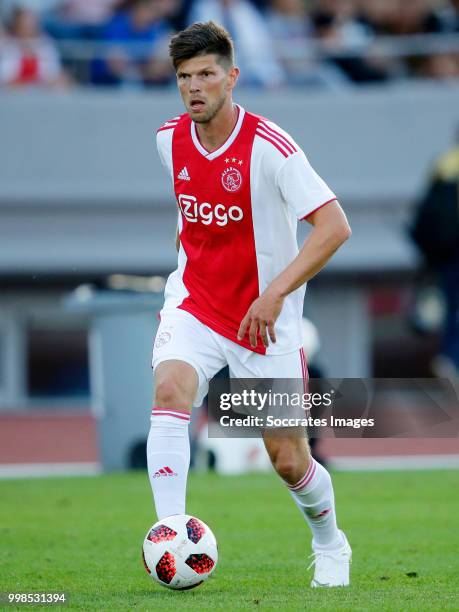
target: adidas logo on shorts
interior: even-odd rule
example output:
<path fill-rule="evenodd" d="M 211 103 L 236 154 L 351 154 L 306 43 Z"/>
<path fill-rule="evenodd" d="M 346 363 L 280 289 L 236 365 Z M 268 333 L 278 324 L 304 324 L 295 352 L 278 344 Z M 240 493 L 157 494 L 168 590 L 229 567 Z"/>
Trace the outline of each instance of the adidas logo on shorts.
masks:
<path fill-rule="evenodd" d="M 186 165 L 179 173 L 177 176 L 178 179 L 189 181 L 190 179 Z"/>

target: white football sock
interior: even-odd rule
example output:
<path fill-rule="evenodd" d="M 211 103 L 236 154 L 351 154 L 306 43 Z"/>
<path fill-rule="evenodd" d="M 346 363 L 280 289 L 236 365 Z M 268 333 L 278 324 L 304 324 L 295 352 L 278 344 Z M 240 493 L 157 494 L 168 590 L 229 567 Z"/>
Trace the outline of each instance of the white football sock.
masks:
<path fill-rule="evenodd" d="M 190 416 L 184 411 L 165 409 L 154 407 L 152 412 L 151 425 L 147 443 L 147 457 L 149 477 L 153 493 L 158 520 L 174 514 L 185 514 L 186 485 L 190 461 L 190 445 L 188 431 Z"/>
<path fill-rule="evenodd" d="M 296 504 L 304 516 L 311 529 L 313 536 L 312 549 L 336 549 L 342 545 L 343 539 L 336 523 L 335 505 L 333 488 L 330 475 L 323 466 L 311 458 L 309 466 L 303 478 L 294 485 L 287 485 Z"/>

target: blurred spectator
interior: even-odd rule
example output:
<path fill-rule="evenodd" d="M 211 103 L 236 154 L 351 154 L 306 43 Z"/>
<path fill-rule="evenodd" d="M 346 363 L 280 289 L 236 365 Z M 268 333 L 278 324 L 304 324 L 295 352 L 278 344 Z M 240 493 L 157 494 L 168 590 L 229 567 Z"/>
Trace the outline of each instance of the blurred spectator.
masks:
<path fill-rule="evenodd" d="M 459 53 L 442 53 L 430 56 L 421 61 L 418 75 L 422 77 L 427 78 L 444 81 L 457 81 L 459 78 Z"/>
<path fill-rule="evenodd" d="M 293 45 L 299 44 L 302 49 L 306 47 L 307 41 L 312 35 L 313 28 L 303 0 L 271 0 L 266 12 L 270 26 L 270 30 L 274 37 L 284 40 L 290 39 Z"/>
<path fill-rule="evenodd" d="M 397 16 L 397 12 L 398 0 L 360 0 L 359 5 L 359 12 L 361 21 L 370 27 L 376 35 L 388 35 Z"/>
<path fill-rule="evenodd" d="M 188 17 L 192 6 L 195 0 L 178 0 L 178 5 L 173 13 L 169 18 L 169 21 L 174 31 L 178 32 L 186 28 L 189 22 Z"/>
<path fill-rule="evenodd" d="M 360 0 L 362 20 L 373 28 L 378 35 L 405 36 L 425 34 L 444 33 L 459 31 L 459 0 L 451 0 L 451 2 L 440 2 L 436 0 L 411 0 L 407 2 L 403 0 Z M 457 77 L 457 60 L 453 54 L 444 53 L 439 55 L 405 57 L 403 64 L 406 75 L 414 74 L 415 76 L 446 80 Z"/>
<path fill-rule="evenodd" d="M 428 266 L 436 271 L 445 302 L 446 312 L 441 351 L 434 361 L 433 368 L 437 375 L 446 377 L 459 376 L 459 143 L 453 149 L 440 157 L 436 164 L 425 195 L 417 208 L 411 232 L 412 238 L 423 255 Z"/>
<path fill-rule="evenodd" d="M 324 86 L 330 88 L 341 88 L 349 85 L 349 80 L 339 68 L 332 65 L 317 61 L 313 54 L 311 47 L 311 40 L 313 27 L 306 10 L 303 0 L 271 0 L 266 16 L 269 29 L 276 53 L 279 58 L 286 73 L 288 82 L 292 84 L 303 84 Z"/>
<path fill-rule="evenodd" d="M 62 69 L 59 55 L 53 43 L 44 35 L 39 26 L 36 15 L 29 9 L 22 7 L 18 7 L 12 11 L 7 28 L 7 34 L 0 43 L 0 85 L 15 86 L 34 86 L 63 87 L 68 85 L 69 81 Z"/>
<path fill-rule="evenodd" d="M 354 50 L 358 52 L 368 45 L 374 38 L 374 32 L 370 27 L 359 20 L 357 5 L 353 0 L 316 0 L 312 15 L 316 35 L 328 51 L 328 60 L 340 68 L 353 82 L 363 82 L 384 81 L 388 79 L 390 75 L 388 68 L 381 62 L 368 57 L 354 56 L 356 57 L 343 57 L 339 55 L 340 51 L 352 52 Z"/>
<path fill-rule="evenodd" d="M 413 34 L 457 31 L 459 23 L 459 0 L 408 0 L 359 0 L 360 13 L 364 22 L 371 26 L 378 35 L 408 35 Z"/>
<path fill-rule="evenodd" d="M 44 17 L 44 25 L 49 34 L 55 38 L 60 39 L 84 39 L 99 38 L 102 29 L 111 17 L 114 9 L 120 4 L 120 0 L 61 0 L 55 8 Z"/>
<path fill-rule="evenodd" d="M 276 87 L 285 82 L 286 75 L 273 50 L 266 21 L 261 13 L 247 0 L 196 0 L 189 15 L 189 22 L 204 22 L 212 20 L 223 25 L 231 35 L 235 44 L 237 65 L 241 68 L 240 83 L 269 87 Z"/>
<path fill-rule="evenodd" d="M 114 15 L 103 31 L 102 40 L 109 44 L 105 60 L 98 60 L 94 63 L 93 80 L 96 84 L 111 85 L 147 84 L 160 84 L 168 82 L 173 74 L 167 52 L 168 42 L 171 32 L 167 18 L 175 11 L 176 5 L 175 0 L 130 0 Z"/>
<path fill-rule="evenodd" d="M 441 19 L 434 6 L 438 3 L 434 0 L 397 0 L 396 7 L 395 17 L 390 25 L 389 33 L 393 35 L 407 35 L 438 32 L 441 32 L 443 28 Z"/>
<path fill-rule="evenodd" d="M 59 48 L 65 60 L 65 69 L 78 81 L 120 86 L 142 86 L 168 84 L 174 78 L 168 56 L 168 41 L 172 33 L 195 21 L 215 20 L 227 27 L 235 42 L 237 63 L 242 68 L 240 83 L 270 88 L 285 84 L 316 86 L 339 90 L 359 83 L 384 82 L 396 78 L 416 77 L 447 81 L 458 79 L 458 54 L 442 47 L 438 54 L 426 55 L 421 41 L 404 41 L 400 56 L 392 43 L 378 43 L 379 36 L 404 36 L 459 32 L 459 0 L 33 0 L 34 4 L 43 6 L 42 22 L 46 32 L 59 41 Z M 55 46 L 40 32 L 34 16 L 36 35 L 4 34 L 2 43 L 2 26 L 0 22 L 1 68 L 0 82 L 45 82 L 56 85 L 66 82 Z M 0 0 L 0 16 L 9 16 L 18 0 Z M 68 40 L 85 41 L 72 45 Z M 32 0 L 19 0 L 23 6 Z M 34 14 L 22 7 L 24 14 Z"/>
<path fill-rule="evenodd" d="M 333 33 L 338 42 L 351 46 L 366 43 L 372 38 L 373 32 L 371 28 L 364 24 L 359 20 L 359 16 L 355 0 L 314 0 L 311 13 L 312 20 L 316 26 L 319 24 L 319 28 L 328 24 L 332 24 L 335 29 Z"/>
<path fill-rule="evenodd" d="M 290 82 L 301 81 L 305 71 L 308 67 L 308 40 L 311 36 L 312 26 L 309 20 L 304 2 L 300 0 L 272 0 L 266 14 L 269 31 L 277 56 L 282 58 L 282 63 Z"/>
<path fill-rule="evenodd" d="M 448 32 L 459 32 L 459 0 L 451 0 L 439 13 L 441 21 L 443 27 L 443 31 Z"/>

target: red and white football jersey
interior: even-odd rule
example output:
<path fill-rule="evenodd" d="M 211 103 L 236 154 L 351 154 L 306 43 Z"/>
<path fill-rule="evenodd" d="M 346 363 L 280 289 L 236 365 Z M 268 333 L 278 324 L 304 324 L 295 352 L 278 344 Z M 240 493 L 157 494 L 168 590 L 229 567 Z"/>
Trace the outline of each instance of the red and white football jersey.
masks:
<path fill-rule="evenodd" d="M 248 112 L 238 105 L 239 116 L 233 132 L 219 149 L 209 152 L 200 143 L 195 124 L 187 113 L 168 121 L 157 132 L 157 144 L 161 161 L 168 169 L 172 178 L 179 211 L 178 223 L 180 238 L 178 268 L 169 276 L 165 290 L 165 309 L 178 308 L 186 310 L 214 331 L 242 346 L 259 353 L 282 354 L 297 350 L 302 346 L 301 322 L 305 289 L 305 285 L 287 296 L 275 326 L 277 341 L 266 349 L 259 338 L 256 349 L 251 348 L 247 334 L 243 341 L 237 341 L 237 332 L 241 322 L 251 304 L 266 288 L 274 278 L 288 266 L 298 253 L 296 233 L 298 221 L 337 197 L 315 172 L 301 149 L 289 135 L 272 122 Z"/>

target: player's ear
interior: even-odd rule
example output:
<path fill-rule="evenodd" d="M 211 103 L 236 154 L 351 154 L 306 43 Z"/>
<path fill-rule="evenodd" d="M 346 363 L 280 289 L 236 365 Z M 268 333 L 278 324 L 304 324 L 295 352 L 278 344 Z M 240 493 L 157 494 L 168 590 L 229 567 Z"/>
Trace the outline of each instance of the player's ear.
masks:
<path fill-rule="evenodd" d="M 229 85 L 229 89 L 233 89 L 235 86 L 237 82 L 240 72 L 239 68 L 235 66 L 234 66 L 230 69 L 229 74 L 229 79 L 228 83 Z"/>

